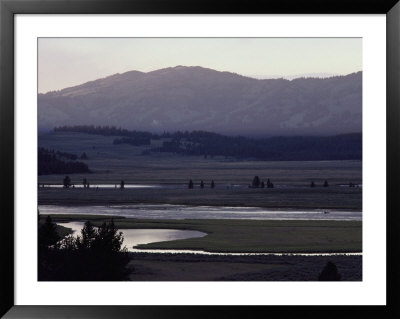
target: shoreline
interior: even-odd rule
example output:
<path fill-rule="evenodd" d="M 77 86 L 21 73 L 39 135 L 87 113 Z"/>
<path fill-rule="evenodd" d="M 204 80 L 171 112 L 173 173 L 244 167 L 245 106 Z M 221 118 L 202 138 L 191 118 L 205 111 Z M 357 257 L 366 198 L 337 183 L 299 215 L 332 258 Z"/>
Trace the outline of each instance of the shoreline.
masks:
<path fill-rule="evenodd" d="M 288 257 L 292 256 L 311 257 L 341 256 L 363 256 L 363 252 L 328 252 L 330 253 L 316 252 L 305 253 L 277 252 L 276 253 L 268 252 L 253 253 L 245 252 L 232 252 L 228 253 L 212 252 L 203 251 L 177 250 L 156 249 L 150 250 L 135 248 L 136 246 L 133 247 L 138 251 L 129 251 L 129 253 L 136 254 L 163 254 L 183 255 L 187 254 L 189 255 L 212 256 L 277 256 Z"/>
<path fill-rule="evenodd" d="M 245 206 L 238 204 L 229 204 L 231 205 L 219 204 L 200 205 L 193 203 L 194 204 L 182 203 L 169 203 L 153 201 L 152 202 L 134 201 L 136 200 L 126 201 L 122 201 L 118 200 L 112 201 L 109 200 L 99 201 L 95 204 L 91 203 L 91 202 L 75 200 L 66 202 L 63 200 L 38 200 L 38 206 L 62 206 L 71 207 L 102 206 L 109 207 L 107 206 L 130 205 L 137 205 L 141 204 L 146 205 L 167 205 L 174 206 L 203 207 L 222 207 L 245 208 L 254 208 L 273 209 L 285 211 L 298 211 L 307 209 L 308 210 L 324 210 L 347 211 L 362 212 L 362 210 L 357 208 L 331 207 L 328 208 L 326 207 L 304 206 L 300 207 L 279 205 L 279 206 L 266 205 L 262 206 L 247 204 Z"/>
<path fill-rule="evenodd" d="M 362 221 L 307 220 L 251 220 L 229 219 L 188 219 L 184 220 L 172 219 L 152 219 L 118 218 L 114 216 L 88 215 L 50 215 L 54 222 L 66 222 L 91 220 L 94 226 L 98 226 L 104 221 L 114 220 L 116 226 L 122 233 L 124 229 L 162 229 L 195 230 L 207 233 L 205 237 L 151 243 L 139 245 L 137 249 L 190 250 L 198 251 L 202 250 L 212 253 L 336 253 L 348 253 L 356 251 L 362 251 Z M 39 215 L 43 218 L 47 215 Z"/>

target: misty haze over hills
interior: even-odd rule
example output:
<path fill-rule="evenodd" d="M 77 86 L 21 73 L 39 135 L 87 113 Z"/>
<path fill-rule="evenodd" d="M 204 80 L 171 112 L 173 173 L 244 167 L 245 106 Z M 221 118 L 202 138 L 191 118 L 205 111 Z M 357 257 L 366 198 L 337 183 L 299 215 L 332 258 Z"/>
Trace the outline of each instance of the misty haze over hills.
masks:
<path fill-rule="evenodd" d="M 65 125 L 108 125 L 130 129 L 156 132 L 184 130 L 200 130 L 231 135 L 267 136 L 280 135 L 331 135 L 356 132 L 362 132 L 362 72 L 353 73 L 348 75 L 326 78 L 300 78 L 289 81 L 284 79 L 268 79 L 260 80 L 228 72 L 221 72 L 206 68 L 177 66 L 145 73 L 134 71 L 118 74 L 54 92 L 38 95 L 39 129 L 43 130 Z"/>

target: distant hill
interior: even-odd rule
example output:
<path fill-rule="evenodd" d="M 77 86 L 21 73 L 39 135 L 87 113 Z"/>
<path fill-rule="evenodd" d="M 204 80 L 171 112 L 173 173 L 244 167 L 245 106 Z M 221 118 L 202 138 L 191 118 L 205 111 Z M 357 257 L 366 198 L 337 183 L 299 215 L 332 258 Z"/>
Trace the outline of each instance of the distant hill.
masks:
<path fill-rule="evenodd" d="M 55 126 L 92 124 L 97 125 L 113 125 L 130 129 L 157 132 L 181 130 L 202 130 L 231 135 L 267 136 L 286 135 L 328 135 L 361 132 L 362 126 L 362 72 L 341 76 L 326 78 L 301 78 L 292 80 L 276 79 L 259 80 L 227 72 L 221 72 L 206 68 L 177 66 L 146 73 L 135 71 L 118 74 L 54 92 L 38 95 L 39 129 L 51 129 Z"/>

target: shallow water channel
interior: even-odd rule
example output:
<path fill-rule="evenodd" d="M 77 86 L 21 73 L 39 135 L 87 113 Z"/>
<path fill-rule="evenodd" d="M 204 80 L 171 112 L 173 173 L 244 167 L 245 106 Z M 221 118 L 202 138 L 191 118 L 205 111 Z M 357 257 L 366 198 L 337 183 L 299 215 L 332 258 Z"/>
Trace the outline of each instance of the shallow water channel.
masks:
<path fill-rule="evenodd" d="M 146 244 L 156 242 L 168 241 L 191 238 L 197 238 L 206 236 L 207 234 L 203 232 L 190 230 L 162 229 L 122 229 L 119 231 L 123 232 L 124 241 L 122 245 L 127 247 L 128 251 L 137 251 L 132 247 L 142 244 Z M 69 228 L 71 228 L 73 232 L 73 236 L 79 236 L 81 233 L 81 229 L 83 228 L 84 222 L 69 222 L 65 223 L 56 223 L 59 225 Z"/>
<path fill-rule="evenodd" d="M 270 209 L 258 207 L 198 206 L 159 204 L 129 204 L 125 205 L 121 205 L 75 206 L 39 205 L 39 210 L 41 215 L 54 214 L 76 214 L 114 216 L 121 216 L 129 218 L 156 219 L 240 219 L 263 220 L 336 220 L 340 221 L 351 220 L 362 221 L 362 212 L 356 211 L 324 210 L 320 209 L 308 210 L 287 210 Z M 203 251 L 187 250 L 154 250 L 138 249 L 134 247 L 141 244 L 192 238 L 205 237 L 207 233 L 190 230 L 162 229 L 122 229 L 124 240 L 124 244 L 130 252 L 161 253 L 188 253 L 212 255 L 288 255 L 283 253 L 212 253 Z M 84 222 L 58 223 L 74 230 L 74 235 L 79 235 Z M 320 254 L 294 253 L 290 255 L 308 256 L 323 255 L 362 255 L 358 253 L 338 253 Z"/>
<path fill-rule="evenodd" d="M 362 212 L 356 211 L 330 210 L 317 209 L 299 210 L 287 210 L 270 209 L 259 207 L 239 207 L 217 206 L 198 206 L 180 205 L 158 204 L 128 204 L 126 205 L 118 205 L 78 206 L 39 205 L 40 214 L 76 214 L 97 215 L 120 216 L 130 218 L 153 219 L 241 219 L 264 220 L 362 220 Z"/>

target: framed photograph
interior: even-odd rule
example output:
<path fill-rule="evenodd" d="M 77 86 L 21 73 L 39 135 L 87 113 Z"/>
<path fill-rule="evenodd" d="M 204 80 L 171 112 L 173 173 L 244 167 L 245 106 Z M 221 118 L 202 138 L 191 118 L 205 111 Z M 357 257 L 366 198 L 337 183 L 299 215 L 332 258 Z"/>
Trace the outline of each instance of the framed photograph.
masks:
<path fill-rule="evenodd" d="M 35 317 L 182 317 L 221 316 L 232 310 L 244 314 L 255 307 L 267 315 L 324 315 L 347 316 L 374 311 L 383 318 L 399 314 L 396 297 L 395 243 L 399 242 L 396 195 L 399 122 L 399 4 L 395 1 L 350 1 L 345 6 L 332 1 L 317 3 L 311 1 L 236 5 L 168 1 L 15 1 L 1 1 L 1 140 L 2 208 L 1 313 L 6 318 Z"/>

